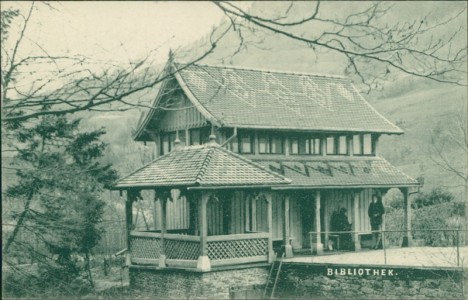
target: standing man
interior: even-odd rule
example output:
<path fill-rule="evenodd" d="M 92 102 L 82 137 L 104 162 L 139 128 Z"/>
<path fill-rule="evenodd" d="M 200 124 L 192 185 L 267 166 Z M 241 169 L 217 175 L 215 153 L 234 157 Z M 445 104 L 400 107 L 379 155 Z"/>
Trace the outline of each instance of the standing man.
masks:
<path fill-rule="evenodd" d="M 371 230 L 372 230 L 373 244 L 372 248 L 377 250 L 380 246 L 381 241 L 381 237 L 380 233 L 382 222 L 382 217 L 385 212 L 381 197 L 374 194 L 372 197 L 372 201 L 370 205 L 368 210 L 368 214 L 370 218 Z"/>

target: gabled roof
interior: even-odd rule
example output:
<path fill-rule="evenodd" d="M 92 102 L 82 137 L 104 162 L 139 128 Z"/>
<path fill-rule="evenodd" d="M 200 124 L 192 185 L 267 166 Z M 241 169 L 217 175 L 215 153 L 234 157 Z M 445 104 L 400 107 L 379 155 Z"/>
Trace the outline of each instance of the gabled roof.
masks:
<path fill-rule="evenodd" d="M 420 185 L 417 181 L 400 171 L 383 158 L 379 157 L 352 157 L 334 158 L 334 157 L 300 158 L 284 157 L 275 159 L 254 159 L 255 162 L 292 180 L 291 184 L 283 188 L 328 188 L 365 187 L 392 187 L 415 186 Z"/>
<path fill-rule="evenodd" d="M 394 133 L 402 133 L 403 131 L 380 114 L 359 94 L 349 79 L 341 77 L 246 69 L 221 66 L 191 65 L 185 67 L 179 64 L 173 64 L 178 70 L 176 77 L 182 88 L 195 105 L 200 104 L 206 111 L 207 119 L 214 119 L 223 126 L 236 127 L 289 129 L 320 131 L 344 131 Z"/>
<path fill-rule="evenodd" d="M 133 187 L 189 187 L 193 186 L 206 187 L 220 187 L 239 186 L 264 187 L 288 184 L 290 180 L 220 146 L 215 143 L 211 142 L 204 145 L 198 146 L 182 147 L 160 157 L 152 162 L 129 175 L 117 181 L 114 185 L 114 189 L 121 189 Z"/>
<path fill-rule="evenodd" d="M 234 67 L 201 65 L 196 64 L 186 65 L 173 63 L 167 66 L 166 73 L 174 72 L 174 76 L 187 97 L 206 119 L 215 125 L 229 127 L 265 129 L 299 130 L 314 131 L 361 132 L 369 132 L 395 134 L 400 134 L 404 132 L 375 110 L 360 94 L 349 79 L 343 77 L 239 68 Z M 149 111 L 134 136 L 137 140 L 153 115 L 156 109 Z M 152 106 L 157 107 L 160 95 L 155 100 Z"/>

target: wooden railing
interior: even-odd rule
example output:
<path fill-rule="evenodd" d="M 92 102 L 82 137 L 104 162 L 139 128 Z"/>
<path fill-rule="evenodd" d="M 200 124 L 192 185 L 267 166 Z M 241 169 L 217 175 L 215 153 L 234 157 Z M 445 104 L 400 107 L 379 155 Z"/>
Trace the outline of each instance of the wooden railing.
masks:
<path fill-rule="evenodd" d="M 231 265 L 242 264 L 256 262 L 264 262 L 268 261 L 268 241 L 269 233 L 249 233 L 247 234 L 224 235 L 218 236 L 209 236 L 207 239 L 208 256 L 212 266 Z"/>
<path fill-rule="evenodd" d="M 208 256 L 212 266 L 218 266 L 244 264 L 255 262 L 268 262 L 268 233 L 248 233 L 244 234 L 209 236 L 207 238 L 206 245 Z M 201 241 L 199 236 L 195 236 L 174 234 L 164 234 L 164 244 L 166 259 L 166 266 L 171 267 L 196 268 L 198 258 L 200 254 Z M 130 235 L 130 241 L 129 245 L 131 262 L 137 264 L 145 264 L 158 265 L 160 256 L 164 253 L 162 249 L 163 245 L 161 233 L 155 232 L 140 232 L 132 231 Z"/>

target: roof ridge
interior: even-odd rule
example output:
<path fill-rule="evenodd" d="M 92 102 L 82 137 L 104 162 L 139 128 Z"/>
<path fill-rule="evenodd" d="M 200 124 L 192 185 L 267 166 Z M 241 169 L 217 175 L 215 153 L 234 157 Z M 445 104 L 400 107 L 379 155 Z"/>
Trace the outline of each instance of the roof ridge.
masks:
<path fill-rule="evenodd" d="M 348 81 L 352 81 L 348 77 L 344 76 L 327 74 L 321 74 L 306 72 L 298 72 L 282 70 L 247 67 L 227 65 L 204 64 L 198 64 L 194 63 L 189 66 L 206 67 L 216 68 L 221 69 L 229 69 L 238 70 L 253 71 L 267 73 L 283 74 L 292 75 L 299 75 L 319 77 L 339 79 L 343 79 Z M 186 65 L 182 63 L 172 62 L 176 65 Z"/>
<path fill-rule="evenodd" d="M 212 156 L 215 147 L 204 147 L 200 149 L 208 149 L 208 151 L 205 158 L 202 163 L 199 171 L 195 179 L 196 184 L 200 184 L 205 173 L 210 163 Z"/>

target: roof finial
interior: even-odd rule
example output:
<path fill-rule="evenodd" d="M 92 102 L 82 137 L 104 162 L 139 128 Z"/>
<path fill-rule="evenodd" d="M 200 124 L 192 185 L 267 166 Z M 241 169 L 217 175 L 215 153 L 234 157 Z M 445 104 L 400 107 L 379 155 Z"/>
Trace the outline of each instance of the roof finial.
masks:
<path fill-rule="evenodd" d="M 173 49 L 169 49 L 168 58 L 168 60 L 171 64 L 174 60 L 174 54 L 172 50 Z"/>
<path fill-rule="evenodd" d="M 211 145 L 215 145 L 217 144 L 216 139 L 216 135 L 212 133 L 211 135 L 210 133 L 209 140 L 209 144 Z"/>
<path fill-rule="evenodd" d="M 174 142 L 174 150 L 179 150 L 182 146 L 181 147 L 181 142 L 179 138 L 176 138 Z"/>

